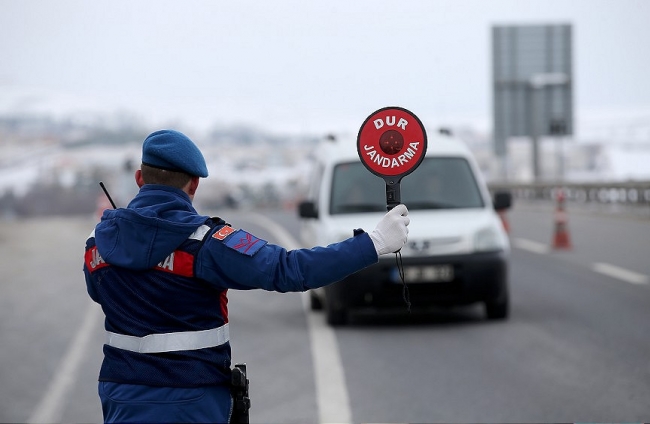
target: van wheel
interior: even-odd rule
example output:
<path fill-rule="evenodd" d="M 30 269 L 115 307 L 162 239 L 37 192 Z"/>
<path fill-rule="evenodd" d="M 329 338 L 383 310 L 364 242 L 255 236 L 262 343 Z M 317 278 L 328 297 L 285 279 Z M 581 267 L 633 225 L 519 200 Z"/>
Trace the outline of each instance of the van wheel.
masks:
<path fill-rule="evenodd" d="M 507 294 L 506 294 L 501 297 L 496 299 L 489 300 L 485 302 L 485 310 L 487 319 L 492 320 L 502 320 L 508 318 L 509 312 L 509 298 Z"/>
<path fill-rule="evenodd" d="M 346 324 L 348 320 L 348 315 L 347 310 L 343 307 L 335 305 L 335 299 L 327 299 L 325 304 L 326 308 L 326 319 L 328 324 L 332 326 L 341 326 Z"/>
<path fill-rule="evenodd" d="M 315 311 L 318 310 L 322 310 L 323 308 L 323 304 L 320 298 L 314 291 L 310 291 L 309 295 L 310 301 L 310 309 Z"/>

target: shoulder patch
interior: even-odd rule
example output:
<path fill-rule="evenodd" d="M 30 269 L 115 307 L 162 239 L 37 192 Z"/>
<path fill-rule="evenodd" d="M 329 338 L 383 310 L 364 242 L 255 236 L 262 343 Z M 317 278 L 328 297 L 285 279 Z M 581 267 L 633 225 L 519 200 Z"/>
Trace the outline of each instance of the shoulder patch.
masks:
<path fill-rule="evenodd" d="M 212 236 L 214 238 L 219 240 L 223 240 L 229 235 L 236 231 L 236 230 L 229 226 L 225 225 L 224 226 L 215 232 Z"/>
<path fill-rule="evenodd" d="M 240 253 L 250 256 L 252 256 L 260 250 L 263 246 L 267 244 L 267 241 L 258 238 L 243 230 L 240 229 L 231 231 L 232 235 L 224 243 L 224 244 Z"/>

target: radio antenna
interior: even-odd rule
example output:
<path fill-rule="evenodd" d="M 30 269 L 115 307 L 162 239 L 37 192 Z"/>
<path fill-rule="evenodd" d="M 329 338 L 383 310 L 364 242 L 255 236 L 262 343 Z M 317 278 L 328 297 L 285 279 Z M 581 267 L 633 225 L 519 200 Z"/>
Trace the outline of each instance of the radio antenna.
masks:
<path fill-rule="evenodd" d="M 99 184 L 111 204 L 113 208 L 113 209 L 117 209 L 117 208 L 112 198 L 111 197 L 102 181 L 100 181 Z"/>

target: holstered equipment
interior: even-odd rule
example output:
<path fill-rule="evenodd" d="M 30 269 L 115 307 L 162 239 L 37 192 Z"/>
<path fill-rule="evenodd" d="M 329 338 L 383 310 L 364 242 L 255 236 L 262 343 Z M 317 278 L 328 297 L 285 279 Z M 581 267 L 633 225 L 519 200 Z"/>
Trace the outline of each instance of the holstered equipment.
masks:
<path fill-rule="evenodd" d="M 231 390 L 233 398 L 233 412 L 231 420 L 231 423 L 236 423 L 249 424 L 249 411 L 251 404 L 249 396 L 249 382 L 247 375 L 246 364 L 236 364 L 232 371 L 231 386 Z"/>

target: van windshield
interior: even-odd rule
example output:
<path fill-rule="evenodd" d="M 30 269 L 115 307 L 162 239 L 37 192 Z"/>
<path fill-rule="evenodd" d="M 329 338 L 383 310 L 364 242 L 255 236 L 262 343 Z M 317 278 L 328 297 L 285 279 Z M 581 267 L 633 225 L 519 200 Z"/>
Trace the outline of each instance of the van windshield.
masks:
<path fill-rule="evenodd" d="M 483 208 L 484 204 L 480 191 L 469 164 L 463 157 L 431 157 L 424 159 L 418 168 L 412 173 L 403 178 L 401 185 L 401 201 L 411 210 L 473 208 Z M 338 164 L 333 171 L 330 207 L 330 215 L 336 214 L 386 211 L 385 183 L 383 179 L 371 173 L 359 162 Z"/>

